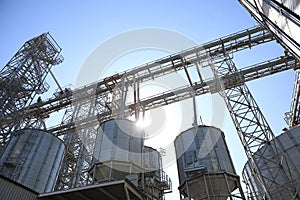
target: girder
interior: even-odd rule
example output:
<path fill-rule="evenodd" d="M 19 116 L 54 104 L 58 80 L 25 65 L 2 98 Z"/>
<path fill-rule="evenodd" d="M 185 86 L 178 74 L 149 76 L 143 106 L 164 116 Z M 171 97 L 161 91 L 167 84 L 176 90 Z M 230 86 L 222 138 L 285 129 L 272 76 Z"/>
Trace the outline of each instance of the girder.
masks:
<path fill-rule="evenodd" d="M 153 108 L 180 101 L 191 97 L 191 90 L 197 89 L 197 94 L 202 94 L 210 91 L 206 88 L 202 88 L 205 84 L 201 75 L 200 67 L 208 66 L 210 57 L 221 57 L 221 61 L 225 52 L 234 52 L 273 40 L 273 38 L 269 33 L 264 31 L 261 27 L 255 27 L 244 31 L 243 31 L 185 51 L 147 64 L 141 67 L 125 72 L 108 77 L 103 80 L 76 90 L 74 92 L 68 91 L 57 96 L 57 98 L 61 98 L 55 106 L 55 100 L 49 100 L 53 106 L 45 108 L 42 113 L 47 113 L 47 108 L 54 110 L 58 110 L 63 103 L 63 106 L 68 105 L 69 109 L 65 113 L 63 124 L 48 130 L 57 135 L 66 135 L 63 137 L 69 137 L 66 133 L 70 133 L 75 137 L 81 139 L 86 136 L 84 130 L 89 130 L 91 127 L 96 126 L 102 121 L 116 117 L 121 113 L 128 115 L 132 114 L 137 110 L 148 110 Z M 146 82 L 172 73 L 184 70 L 186 76 L 189 81 L 189 85 L 176 91 L 172 91 L 168 94 L 159 94 L 154 97 L 139 101 L 138 108 L 135 102 L 122 108 L 123 94 L 131 84 Z M 58 186 L 60 188 L 68 187 L 71 188 L 77 185 L 88 182 L 87 171 L 83 170 L 79 173 L 75 171 L 76 166 L 80 165 L 84 168 L 89 167 L 86 163 L 83 166 L 82 161 L 91 157 L 91 151 L 86 151 L 85 146 L 93 150 L 93 142 L 85 142 L 84 148 L 77 150 L 82 153 L 71 153 L 71 159 L 66 159 L 64 171 L 70 171 L 60 175 Z M 194 84 L 191 80 L 189 73 L 188 68 L 196 68 L 199 79 L 198 83 Z M 96 133 L 96 129 L 90 132 L 89 138 L 95 138 Z M 66 140 L 66 144 L 72 146 L 73 141 Z M 78 143 L 82 144 L 83 141 L 73 143 L 73 146 Z M 72 161 L 73 157 L 77 161 Z M 64 182 L 68 180 L 68 185 Z M 62 100 L 66 97 L 67 101 Z"/>
<path fill-rule="evenodd" d="M 213 57 L 222 56 L 226 53 L 232 53 L 264 43 L 274 40 L 273 36 L 263 28 L 258 26 L 236 33 L 230 35 L 184 51 L 146 64 L 140 67 L 105 78 L 95 83 L 90 84 L 75 90 L 74 91 L 68 90 L 57 93 L 51 98 L 47 100 L 35 103 L 23 109 L 18 109 L 17 113 L 23 112 L 22 117 L 13 119 L 11 118 L 0 119 L 0 125 L 4 126 L 11 123 L 19 124 L 24 121 L 27 121 L 38 116 L 41 118 L 46 118 L 52 113 L 60 110 L 76 102 L 81 102 L 82 107 L 91 97 L 91 93 L 99 104 L 96 104 L 99 115 L 103 115 L 103 113 L 111 112 L 112 106 L 111 92 L 119 85 L 120 85 L 122 80 L 126 81 L 127 86 L 133 84 L 133 81 L 140 82 L 144 82 L 189 68 L 196 68 L 199 72 L 199 65 L 201 61 Z"/>
<path fill-rule="evenodd" d="M 283 151 L 283 147 L 281 143 L 275 141 L 275 136 L 250 92 L 245 84 L 237 85 L 228 89 L 222 80 L 223 76 L 237 72 L 237 68 L 230 58 L 221 66 L 214 66 L 216 81 L 219 85 L 219 92 L 223 98 L 226 104 L 239 136 L 250 164 L 253 176 L 259 181 L 261 189 L 260 199 L 279 199 L 284 196 L 288 199 L 298 199 L 299 197 L 298 189 L 300 186 L 295 180 L 296 180 L 290 173 L 288 166 L 284 166 L 285 158 Z M 260 163 L 268 163 L 263 166 Z M 237 78 L 240 76 L 237 73 Z M 244 79 L 241 76 L 240 79 Z"/>
<path fill-rule="evenodd" d="M 245 82 L 253 80 L 280 72 L 290 69 L 294 69 L 299 67 L 299 63 L 294 57 L 290 56 L 282 56 L 268 61 L 247 67 L 238 71 L 232 72 L 231 74 L 225 75 L 221 77 L 223 83 L 226 89 L 233 88 L 242 84 Z M 148 110 L 166 105 L 178 102 L 192 97 L 194 91 L 196 96 L 201 95 L 208 93 L 214 93 L 218 91 L 216 87 L 216 80 L 204 80 L 202 81 L 196 82 L 191 85 L 186 85 L 186 86 L 162 93 L 157 94 L 153 96 L 149 97 L 140 100 L 140 105 L 145 111 Z M 81 120 L 76 121 L 76 125 L 73 121 L 67 124 L 59 125 L 55 127 L 50 127 L 48 130 L 57 135 L 62 135 L 66 133 L 74 131 L 76 129 L 80 130 L 81 129 L 88 128 L 89 126 L 98 124 L 103 121 L 116 117 L 117 117 L 118 112 L 112 112 L 108 111 L 106 112 L 98 113 L 94 113 L 94 115 L 90 115 Z M 133 114 L 134 110 L 134 102 L 128 104 L 124 113 Z"/>
<path fill-rule="evenodd" d="M 89 166 L 89 160 L 91 156 L 92 142 L 87 141 L 83 138 L 93 139 L 97 130 L 93 128 L 103 121 L 117 117 L 123 112 L 124 116 L 132 115 L 136 110 L 148 110 L 181 101 L 192 97 L 196 95 L 219 92 L 220 88 L 218 82 L 221 81 L 225 90 L 232 90 L 243 86 L 245 82 L 249 81 L 290 69 L 295 69 L 299 67 L 298 61 L 293 57 L 287 54 L 280 57 L 239 70 L 235 70 L 220 75 L 218 79 L 203 79 L 201 72 L 201 68 L 209 67 L 212 65 L 221 66 L 227 59 L 228 53 L 232 53 L 264 43 L 274 40 L 273 36 L 267 31 L 261 27 L 254 27 L 219 39 L 149 63 L 134 69 L 116 74 L 94 83 L 89 84 L 77 89 L 73 90 L 67 88 L 54 94 L 54 96 L 48 99 L 34 103 L 26 107 L 22 107 L 11 113 L 23 113 L 17 118 L 0 118 L 0 125 L 2 126 L 18 124 L 30 122 L 35 119 L 43 119 L 48 117 L 54 112 L 68 108 L 62 123 L 47 129 L 47 130 L 58 136 L 64 135 L 64 140 L 68 147 L 69 151 L 66 162 L 59 180 L 58 189 L 66 189 L 79 186 L 86 183 L 89 179 L 87 175 L 87 170 Z M 137 108 L 136 102 L 127 103 L 123 109 L 121 105 L 122 99 L 122 92 L 137 83 L 142 83 L 173 73 L 183 73 L 188 81 L 188 85 L 139 100 Z M 197 72 L 198 76 L 196 81 L 192 80 L 189 69 L 193 69 Z M 254 148 L 254 140 L 249 145 Z M 259 137 L 254 137 L 253 139 L 259 139 Z"/>
<path fill-rule="evenodd" d="M 289 1 L 271 0 L 239 0 L 240 4 L 246 8 L 247 10 L 257 22 L 261 24 L 269 30 L 280 44 L 296 57 L 300 60 L 300 40 L 299 36 L 300 26 L 300 19 L 299 10 L 297 10 L 297 6 L 300 2 L 296 0 Z"/>
<path fill-rule="evenodd" d="M 43 33 L 43 34 L 28 41 L 21 47 L 13 57 L 0 72 L 0 105 L 1 103 L 0 112 L 0 121 L 6 120 L 6 123 L 0 123 L 0 144 L 3 145 L 10 140 L 10 133 L 22 127 L 22 119 L 23 119 L 25 110 L 21 110 L 25 107 L 30 105 L 36 94 L 43 94 L 49 87 L 47 83 L 45 83 L 45 78 L 50 70 L 51 66 L 58 64 L 62 61 L 62 57 L 59 57 L 61 49 L 49 33 Z M 37 126 L 36 124 L 31 126 Z"/>

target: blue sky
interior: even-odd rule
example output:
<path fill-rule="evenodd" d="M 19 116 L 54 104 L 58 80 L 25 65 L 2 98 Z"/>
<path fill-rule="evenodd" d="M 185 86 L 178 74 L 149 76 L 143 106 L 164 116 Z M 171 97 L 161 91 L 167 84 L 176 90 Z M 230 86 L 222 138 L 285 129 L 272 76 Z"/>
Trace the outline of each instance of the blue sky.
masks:
<path fill-rule="evenodd" d="M 247 11 L 235 0 L 221 0 L 201 1 L 191 0 L 181 1 L 177 0 L 153 1 L 130 0 L 126 1 L 62 1 L 54 0 L 47 3 L 35 0 L 24 1 L 10 0 L 0 0 L 0 66 L 3 67 L 25 41 L 44 32 L 49 32 L 63 49 L 62 53 L 66 60 L 62 64 L 53 68 L 53 72 L 62 86 L 69 84 L 74 84 L 82 66 L 89 55 L 101 44 L 116 35 L 132 30 L 144 28 L 158 28 L 176 31 L 192 39 L 199 44 L 203 43 L 252 26 L 257 24 Z M 284 112 L 289 111 L 290 107 L 294 77 L 294 71 L 287 71 L 279 74 L 264 78 L 248 83 L 249 87 L 275 133 L 278 134 L 285 125 L 283 118 Z M 283 51 L 277 44 L 273 43 L 262 47 L 258 47 L 252 50 L 246 50 L 236 55 L 235 60 L 238 67 L 243 67 L 281 55 Z M 236 135 L 232 122 L 227 116 L 223 127 L 232 156 L 238 173 L 240 173 L 245 161 L 241 154 L 242 150 Z M 165 56 L 166 52 L 154 52 L 146 51 L 142 54 L 137 54 L 135 58 L 125 59 L 123 65 L 134 67 L 152 59 Z M 168 196 L 168 200 L 178 198 L 177 188 L 173 188 L 174 194 Z M 54 81 L 48 79 L 52 86 L 50 93 L 55 89 Z M 200 114 L 205 117 L 205 112 Z M 209 120 L 205 121 L 209 126 Z M 125 70 L 120 67 L 119 71 Z"/>

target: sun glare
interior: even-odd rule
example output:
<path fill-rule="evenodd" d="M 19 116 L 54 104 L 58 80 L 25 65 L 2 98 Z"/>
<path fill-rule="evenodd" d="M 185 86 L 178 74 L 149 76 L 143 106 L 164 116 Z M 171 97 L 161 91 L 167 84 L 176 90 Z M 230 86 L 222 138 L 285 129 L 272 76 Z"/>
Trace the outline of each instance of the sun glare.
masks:
<path fill-rule="evenodd" d="M 151 125 L 151 121 L 152 121 L 151 117 L 149 116 L 147 112 L 146 111 L 144 118 L 143 117 L 139 117 L 141 118 L 137 120 L 136 125 L 141 128 L 145 128 Z"/>

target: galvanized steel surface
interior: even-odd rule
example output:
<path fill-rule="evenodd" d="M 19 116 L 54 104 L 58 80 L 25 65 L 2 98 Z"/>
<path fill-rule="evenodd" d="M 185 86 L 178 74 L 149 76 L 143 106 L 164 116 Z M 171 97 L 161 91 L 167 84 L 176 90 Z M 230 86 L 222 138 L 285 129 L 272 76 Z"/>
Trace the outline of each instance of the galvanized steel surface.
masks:
<path fill-rule="evenodd" d="M 196 170 L 210 173 L 221 172 L 225 172 L 235 174 L 235 170 L 230 156 L 228 148 L 225 141 L 225 137 L 223 133 L 218 129 L 214 127 L 200 126 L 196 128 L 192 128 L 188 130 L 181 133 L 175 140 L 175 147 L 177 159 L 178 172 L 179 176 L 179 180 L 180 184 L 184 183 L 188 177 L 186 172 Z"/>
<path fill-rule="evenodd" d="M 25 186 L 39 193 L 50 192 L 53 188 L 56 181 L 59 169 L 64 156 L 65 146 L 61 140 L 47 132 L 40 130 L 25 129 L 17 132 L 18 135 L 11 139 L 3 153 L 0 160 L 0 174 Z"/>
<path fill-rule="evenodd" d="M 278 149 L 280 154 L 283 152 L 285 156 L 285 160 L 281 160 L 281 164 L 284 169 L 289 172 L 288 177 L 292 180 L 300 182 L 300 127 L 295 127 L 285 132 L 278 136 L 275 140 L 276 144 L 282 143 L 283 149 Z M 247 162 L 243 170 L 243 174 L 244 180 L 250 187 L 251 194 L 253 195 L 253 199 L 258 199 L 262 198 L 263 191 L 256 177 L 252 174 L 250 169 L 249 162 Z M 268 177 L 268 176 L 272 177 L 276 171 L 268 167 L 268 160 L 262 160 L 258 162 L 258 167 L 270 169 L 263 175 Z M 290 194 L 280 193 L 275 194 L 271 194 L 272 199 L 284 199 L 288 200 L 290 198 Z M 268 151 L 267 145 L 263 147 L 254 154 L 258 154 L 264 151 Z M 286 181 L 283 177 L 282 179 L 282 183 L 281 187 L 287 186 Z M 272 141 L 270 145 L 274 145 L 274 141 Z M 272 160 L 272 157 L 268 158 Z"/>
<path fill-rule="evenodd" d="M 142 153 L 143 141 L 144 133 L 142 129 L 136 126 L 134 122 L 127 120 L 120 119 L 116 120 L 110 120 L 105 122 L 101 124 L 98 130 L 98 135 L 97 135 L 95 147 L 93 155 L 96 162 L 104 162 L 113 160 L 116 161 L 120 161 L 131 162 L 139 166 L 142 166 Z"/>
<path fill-rule="evenodd" d="M 24 187 L 19 184 L 14 183 L 14 182 L 7 179 L 8 178 L 2 177 L 0 175 L 0 199 L 3 200 L 36 200 L 38 195 L 38 194 Z"/>
<path fill-rule="evenodd" d="M 145 172 L 154 171 L 158 171 L 162 170 L 162 161 L 160 153 L 155 149 L 151 147 L 145 146 L 144 149 L 144 154 L 143 156 L 144 160 L 144 164 Z"/>

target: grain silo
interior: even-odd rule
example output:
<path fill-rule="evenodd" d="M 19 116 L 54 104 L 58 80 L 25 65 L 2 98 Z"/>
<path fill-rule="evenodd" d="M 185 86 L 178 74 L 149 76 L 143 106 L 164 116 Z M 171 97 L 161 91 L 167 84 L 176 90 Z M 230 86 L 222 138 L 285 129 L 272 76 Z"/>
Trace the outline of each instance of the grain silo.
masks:
<path fill-rule="evenodd" d="M 266 159 L 257 161 L 257 165 L 259 169 L 263 172 L 262 176 L 267 177 L 263 180 L 269 181 L 263 184 L 271 185 L 270 191 L 277 191 L 275 192 L 270 192 L 271 199 L 281 199 L 286 200 L 295 198 L 290 191 L 298 188 L 291 188 L 292 187 L 289 183 L 298 182 L 300 181 L 300 141 L 300 127 L 295 127 L 288 130 L 275 138 L 275 140 L 271 141 L 270 145 L 266 145 L 259 149 L 254 155 L 263 153 L 267 156 L 267 152 L 271 151 L 271 146 L 274 147 L 274 141 L 278 149 L 278 153 L 284 155 L 285 158 L 281 157 L 281 161 L 277 164 L 283 167 L 287 173 L 287 177 L 293 181 L 286 180 L 286 176 L 280 174 L 272 168 L 272 163 L 268 160 L 273 158 L 271 153 Z M 264 198 L 264 191 L 258 179 L 252 173 L 249 162 L 247 162 L 243 170 L 243 177 L 250 191 L 251 198 L 255 200 Z M 283 188 L 290 188 L 289 190 L 283 190 Z M 272 183 L 275 182 L 280 184 Z"/>
<path fill-rule="evenodd" d="M 156 200 L 157 199 L 162 199 L 164 194 L 171 191 L 171 180 L 164 172 L 162 168 L 162 162 L 160 153 L 155 149 L 144 145 L 144 138 L 145 134 L 143 129 L 137 126 L 135 122 L 124 119 L 113 119 L 115 120 L 110 120 L 103 123 L 99 126 L 93 156 L 93 164 L 89 172 L 94 182 L 99 184 L 108 182 L 112 183 L 116 181 L 128 181 L 136 187 L 136 191 L 142 191 L 145 197 L 144 198 Z"/>
<path fill-rule="evenodd" d="M 103 182 L 117 180 L 122 180 L 126 178 L 126 177 L 136 184 L 137 184 L 139 178 L 138 175 L 143 172 L 142 159 L 143 140 L 144 134 L 143 130 L 137 126 L 132 121 L 121 119 L 117 119 L 113 120 L 110 120 L 103 123 L 99 126 L 93 155 L 94 159 L 93 163 L 93 167 L 90 171 L 93 177 L 93 179 L 99 182 Z"/>
<path fill-rule="evenodd" d="M 65 150 L 65 146 L 61 140 L 53 135 L 43 130 L 29 129 L 25 129 L 17 132 L 15 134 L 7 145 L 0 159 L 0 174 L 29 188 L 39 193 L 51 192 L 53 190 L 64 155 Z"/>
<path fill-rule="evenodd" d="M 196 199 L 226 199 L 234 196 L 235 198 L 244 199 L 240 184 L 239 177 L 236 173 L 231 159 L 227 145 L 226 145 L 224 133 L 220 130 L 214 127 L 206 126 L 198 126 L 187 130 L 178 135 L 175 140 L 175 146 L 177 161 L 179 180 L 179 190 L 182 198 L 186 197 Z"/>
<path fill-rule="evenodd" d="M 145 173 L 148 174 L 154 174 L 161 170 L 162 170 L 162 160 L 160 152 L 153 148 L 148 146 L 144 146 L 144 152 L 143 156 L 144 164 Z"/>
<path fill-rule="evenodd" d="M 144 170 L 144 175 L 143 173 L 144 179 L 144 186 L 143 184 L 145 194 L 149 196 L 152 199 L 163 199 L 163 194 L 171 191 L 171 181 L 170 179 L 163 170 L 162 161 L 161 155 L 160 152 L 153 148 L 152 147 L 144 146 L 143 156 Z"/>

